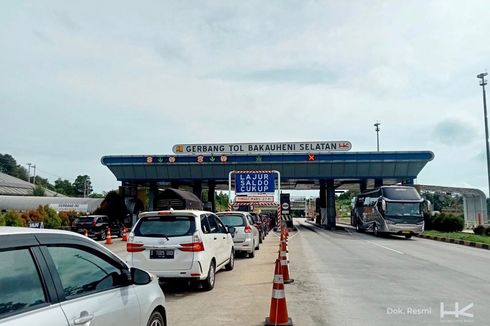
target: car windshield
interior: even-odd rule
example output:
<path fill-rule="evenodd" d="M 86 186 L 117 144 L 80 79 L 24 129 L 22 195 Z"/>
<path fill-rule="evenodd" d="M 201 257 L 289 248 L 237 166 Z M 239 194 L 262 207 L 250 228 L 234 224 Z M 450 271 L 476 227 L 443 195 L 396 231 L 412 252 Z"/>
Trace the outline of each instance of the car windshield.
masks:
<path fill-rule="evenodd" d="M 421 204 L 419 203 L 396 203 L 388 202 L 386 208 L 386 215 L 391 216 L 420 216 L 421 214 Z"/>
<path fill-rule="evenodd" d="M 81 223 L 90 223 L 94 221 L 96 219 L 92 217 L 81 217 L 77 219 L 76 218 L 76 222 Z"/>
<path fill-rule="evenodd" d="M 236 227 L 245 226 L 245 220 L 243 216 L 238 214 L 218 214 L 218 215 L 222 221 L 226 226 L 231 226 Z"/>
<path fill-rule="evenodd" d="M 192 235 L 195 231 L 195 221 L 194 217 L 184 216 L 153 216 L 149 217 L 145 217 L 136 225 L 134 232 L 135 236 L 152 237 L 175 237 Z"/>

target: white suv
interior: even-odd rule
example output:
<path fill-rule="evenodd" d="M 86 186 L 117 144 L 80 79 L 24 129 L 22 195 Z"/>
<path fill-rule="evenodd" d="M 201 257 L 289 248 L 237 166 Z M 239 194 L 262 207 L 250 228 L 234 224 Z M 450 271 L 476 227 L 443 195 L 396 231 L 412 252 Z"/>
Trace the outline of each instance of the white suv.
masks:
<path fill-rule="evenodd" d="M 143 325 L 166 326 L 165 298 L 156 277 L 136 268 L 131 268 L 113 253 L 97 242 L 72 232 L 55 230 L 6 227 L 0 227 L 0 324 L 4 326 L 13 326 L 36 325 L 40 326 L 95 325 L 113 326 L 122 325 Z"/>
<path fill-rule="evenodd" d="M 234 266 L 234 251 L 232 235 L 236 230 L 226 227 L 216 215 L 210 212 L 189 210 L 168 210 L 142 213 L 130 233 L 127 245 L 127 250 L 129 254 L 127 261 L 130 265 L 147 270 L 163 279 L 186 278 L 201 282 L 205 290 L 213 289 L 215 282 L 215 273 L 223 267 L 231 271 Z"/>

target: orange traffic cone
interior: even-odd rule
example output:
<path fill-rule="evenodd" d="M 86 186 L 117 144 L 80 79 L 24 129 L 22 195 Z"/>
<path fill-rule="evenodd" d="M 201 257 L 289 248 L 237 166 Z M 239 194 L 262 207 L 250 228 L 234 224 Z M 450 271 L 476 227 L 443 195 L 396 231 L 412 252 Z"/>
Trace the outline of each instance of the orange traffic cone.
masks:
<path fill-rule="evenodd" d="M 266 317 L 264 325 L 266 326 L 281 325 L 293 325 L 291 318 L 288 317 L 287 309 L 287 305 L 285 295 L 283 279 L 281 271 L 281 264 L 279 259 L 276 260 L 271 303 L 270 308 L 270 312 L 269 317 Z"/>
<path fill-rule="evenodd" d="M 294 282 L 294 279 L 290 278 L 289 271 L 289 263 L 287 251 L 287 247 L 285 242 L 282 242 L 280 248 L 279 257 L 281 265 L 282 274 L 284 283 L 287 284 Z"/>
<path fill-rule="evenodd" d="M 107 228 L 107 231 L 105 244 L 112 244 L 112 238 L 110 228 Z"/>
<path fill-rule="evenodd" d="M 287 253 L 288 252 L 287 247 L 287 242 L 284 240 L 283 239 L 280 243 L 280 251 L 283 251 Z"/>
<path fill-rule="evenodd" d="M 84 229 L 84 236 L 87 237 L 88 237 L 88 230 L 86 229 Z"/>
<path fill-rule="evenodd" d="M 127 241 L 127 231 L 125 226 L 123 229 L 123 231 L 121 240 L 123 241 Z"/>

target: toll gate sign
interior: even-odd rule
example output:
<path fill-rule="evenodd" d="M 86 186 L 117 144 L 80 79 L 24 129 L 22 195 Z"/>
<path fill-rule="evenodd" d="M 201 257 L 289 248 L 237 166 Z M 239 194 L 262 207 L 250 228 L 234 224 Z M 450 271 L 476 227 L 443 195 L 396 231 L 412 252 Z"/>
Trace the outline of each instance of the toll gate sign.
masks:
<path fill-rule="evenodd" d="M 275 192 L 275 173 L 270 173 L 252 172 L 242 173 L 239 172 L 235 174 L 236 189 L 235 190 L 237 194 L 244 194 L 249 193 L 258 194 L 262 193 L 266 194 Z"/>

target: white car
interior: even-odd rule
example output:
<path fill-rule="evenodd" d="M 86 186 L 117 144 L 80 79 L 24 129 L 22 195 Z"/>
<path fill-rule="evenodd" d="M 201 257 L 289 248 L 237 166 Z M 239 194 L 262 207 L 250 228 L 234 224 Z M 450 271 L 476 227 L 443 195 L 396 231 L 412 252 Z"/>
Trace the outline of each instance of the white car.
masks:
<path fill-rule="evenodd" d="M 260 242 L 260 232 L 254 225 L 252 217 L 249 213 L 238 211 L 231 211 L 229 212 L 222 212 L 217 214 L 226 226 L 235 228 L 235 233 L 233 239 L 236 252 L 243 252 L 247 253 L 249 258 L 253 258 L 255 255 L 255 250 L 259 250 Z"/>
<path fill-rule="evenodd" d="M 122 325 L 161 326 L 166 325 L 165 297 L 159 285 L 157 277 L 136 268 L 131 268 L 107 248 L 88 238 L 72 232 L 55 230 L 8 227 L 0 227 L 0 325 L 5 326 L 22 326 L 29 325 L 46 326 L 91 325 L 118 326 Z"/>
<path fill-rule="evenodd" d="M 163 279 L 184 278 L 201 282 L 205 290 L 210 290 L 214 288 L 216 272 L 222 268 L 232 270 L 234 266 L 234 249 L 232 235 L 235 231 L 234 228 L 227 228 L 217 216 L 211 212 L 190 210 L 168 210 L 142 213 L 130 233 L 127 245 L 127 250 L 129 254 L 127 261 L 130 265 L 147 270 Z"/>

